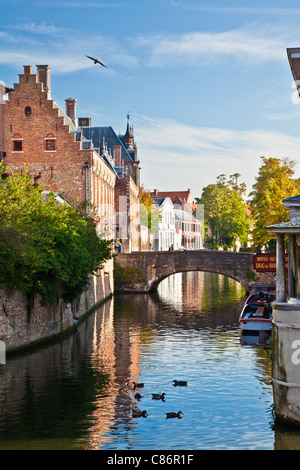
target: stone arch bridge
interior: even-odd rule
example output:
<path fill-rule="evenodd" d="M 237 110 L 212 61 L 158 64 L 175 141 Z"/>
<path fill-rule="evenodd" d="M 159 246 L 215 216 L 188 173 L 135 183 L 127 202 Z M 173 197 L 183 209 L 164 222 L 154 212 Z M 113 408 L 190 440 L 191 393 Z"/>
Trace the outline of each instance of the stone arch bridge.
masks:
<path fill-rule="evenodd" d="M 203 271 L 216 273 L 225 275 L 239 282 L 248 291 L 252 283 L 258 279 L 257 273 L 253 268 L 253 261 L 254 253 L 209 250 L 203 249 L 201 250 L 192 250 L 168 252 L 137 252 L 122 254 L 118 254 L 115 258 L 115 292 L 124 293 L 148 293 L 155 290 L 161 281 L 172 274 L 180 272 L 195 271 Z"/>

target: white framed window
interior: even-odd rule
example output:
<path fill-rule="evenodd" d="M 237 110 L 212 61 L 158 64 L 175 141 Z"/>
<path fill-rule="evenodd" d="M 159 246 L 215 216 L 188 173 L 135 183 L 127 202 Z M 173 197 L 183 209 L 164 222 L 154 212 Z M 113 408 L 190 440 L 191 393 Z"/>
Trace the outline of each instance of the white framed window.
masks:
<path fill-rule="evenodd" d="M 12 139 L 13 147 L 13 152 L 23 152 L 23 139 L 21 135 L 22 134 L 14 134 Z"/>
<path fill-rule="evenodd" d="M 48 152 L 55 152 L 56 150 L 56 138 L 54 134 L 50 133 L 48 133 L 45 138 L 45 151 Z"/>

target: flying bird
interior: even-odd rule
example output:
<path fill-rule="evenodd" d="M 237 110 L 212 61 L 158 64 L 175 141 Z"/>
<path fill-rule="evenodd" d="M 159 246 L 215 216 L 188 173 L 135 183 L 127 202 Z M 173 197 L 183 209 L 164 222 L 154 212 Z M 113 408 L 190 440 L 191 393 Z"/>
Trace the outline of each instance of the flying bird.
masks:
<path fill-rule="evenodd" d="M 108 67 L 105 65 L 97 59 L 94 58 L 86 55 L 86 57 L 87 57 L 95 62 L 94 63 L 94 64 L 98 64 L 97 63 L 106 68 Z"/>

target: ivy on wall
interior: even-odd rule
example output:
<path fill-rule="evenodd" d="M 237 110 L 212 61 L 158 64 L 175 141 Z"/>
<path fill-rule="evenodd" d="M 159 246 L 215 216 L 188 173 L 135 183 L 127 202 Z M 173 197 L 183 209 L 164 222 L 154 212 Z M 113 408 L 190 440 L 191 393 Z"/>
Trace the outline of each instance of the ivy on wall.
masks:
<path fill-rule="evenodd" d="M 62 293 L 64 301 L 72 301 L 84 291 L 88 284 L 90 275 L 96 274 L 106 261 L 112 258 L 112 242 L 98 237 L 96 231 L 94 221 L 86 216 L 86 211 L 63 200 L 58 202 L 55 193 L 47 193 L 47 198 L 43 197 L 43 186 L 34 184 L 25 168 L 22 177 L 18 174 L 9 175 L 0 163 L 0 287 L 12 287 L 26 294 L 30 298 L 38 293 L 41 297 L 41 305 L 46 305 L 54 302 L 58 293 L 58 285 L 62 286 Z"/>

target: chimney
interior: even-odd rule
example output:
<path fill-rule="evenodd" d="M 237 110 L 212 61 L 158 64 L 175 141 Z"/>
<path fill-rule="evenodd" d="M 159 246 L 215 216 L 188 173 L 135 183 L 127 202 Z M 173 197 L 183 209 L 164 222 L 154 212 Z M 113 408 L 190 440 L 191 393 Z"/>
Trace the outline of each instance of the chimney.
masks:
<path fill-rule="evenodd" d="M 24 67 L 24 75 L 30 75 L 32 72 L 32 66 L 30 65 L 26 65 L 22 67 Z"/>
<path fill-rule="evenodd" d="M 122 166 L 121 155 L 121 146 L 119 145 L 114 145 L 113 148 L 113 154 L 115 162 L 115 166 L 117 167 L 121 167 Z"/>
<path fill-rule="evenodd" d="M 156 197 L 157 197 L 158 191 L 158 189 L 154 189 L 153 192 L 153 196 Z"/>
<path fill-rule="evenodd" d="M 78 118 L 78 127 L 91 127 L 91 118 Z"/>
<path fill-rule="evenodd" d="M 76 110 L 77 100 L 73 98 L 67 98 L 69 99 L 65 99 L 66 106 L 65 108 L 67 116 L 72 120 L 75 125 L 76 123 Z"/>
<path fill-rule="evenodd" d="M 50 86 L 50 66 L 48 65 L 36 65 L 37 69 L 37 81 L 43 84 L 43 91 L 47 92 L 50 99 L 50 91 L 51 93 Z"/>

